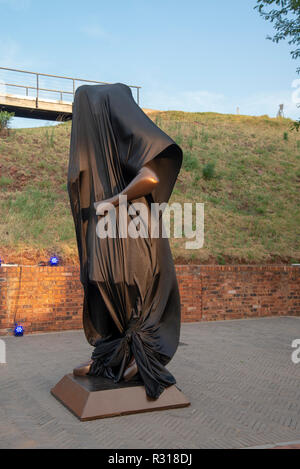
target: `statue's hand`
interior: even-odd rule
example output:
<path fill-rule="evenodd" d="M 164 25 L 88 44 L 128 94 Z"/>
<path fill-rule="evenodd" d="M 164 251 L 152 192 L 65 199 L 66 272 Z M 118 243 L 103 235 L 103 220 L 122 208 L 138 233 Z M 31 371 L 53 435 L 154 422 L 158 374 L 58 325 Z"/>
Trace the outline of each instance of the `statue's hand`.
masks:
<path fill-rule="evenodd" d="M 96 211 L 96 215 L 103 216 L 105 215 L 105 212 L 109 211 L 113 209 L 114 209 L 114 205 L 108 199 L 100 202 L 96 202 L 94 203 L 94 207 Z"/>

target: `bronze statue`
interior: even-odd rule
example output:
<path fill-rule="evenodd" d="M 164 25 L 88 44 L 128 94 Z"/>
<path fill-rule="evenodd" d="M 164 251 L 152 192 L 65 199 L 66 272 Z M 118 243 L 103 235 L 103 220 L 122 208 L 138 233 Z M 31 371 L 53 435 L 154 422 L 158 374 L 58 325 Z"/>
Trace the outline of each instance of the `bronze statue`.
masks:
<path fill-rule="evenodd" d="M 117 237 L 100 238 L 96 232 L 97 223 L 110 203 L 119 212 L 119 196 L 127 196 L 128 207 L 137 202 L 145 204 L 149 216 L 152 203 L 160 204 L 168 201 L 182 163 L 182 152 L 179 146 L 150 120 L 134 101 L 130 88 L 120 83 L 111 85 L 82 86 L 77 89 L 74 102 L 68 181 L 68 188 L 76 232 L 80 263 L 80 276 L 84 291 L 83 321 L 86 338 L 94 348 L 90 362 L 73 369 L 75 375 L 92 375 L 110 378 L 117 382 L 138 376 L 144 385 L 148 396 L 156 400 L 165 388 L 175 383 L 175 379 L 165 367 L 173 356 L 178 346 L 180 326 L 180 300 L 174 266 L 167 237 L 154 237 L 121 237 L 117 225 Z M 129 224 L 133 217 L 128 210 L 127 216 Z"/>

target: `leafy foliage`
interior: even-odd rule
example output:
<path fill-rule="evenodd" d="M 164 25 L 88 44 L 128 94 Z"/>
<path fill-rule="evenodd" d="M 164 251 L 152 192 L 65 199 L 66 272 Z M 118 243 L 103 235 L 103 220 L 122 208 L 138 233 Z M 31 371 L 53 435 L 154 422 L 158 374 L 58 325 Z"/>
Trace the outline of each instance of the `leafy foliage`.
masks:
<path fill-rule="evenodd" d="M 267 38 L 277 43 L 282 40 L 288 39 L 288 44 L 297 47 L 291 51 L 292 58 L 296 59 L 300 57 L 300 0 L 257 0 L 258 3 L 255 7 L 266 21 L 269 21 L 274 24 L 274 28 L 277 32 L 273 37 L 267 36 Z M 276 8 L 265 10 L 265 7 L 270 7 L 271 5 L 278 6 Z M 298 67 L 297 72 L 299 73 L 300 69 Z"/>
<path fill-rule="evenodd" d="M 215 163 L 213 162 L 209 162 L 203 167 L 202 172 L 204 178 L 207 179 L 212 179 L 215 175 Z"/>
<path fill-rule="evenodd" d="M 278 32 L 272 37 L 267 35 L 267 39 L 269 39 L 276 43 L 282 40 L 288 40 L 288 44 L 293 47 L 290 53 L 293 59 L 297 59 L 300 58 L 300 0 L 257 0 L 257 4 L 254 8 L 258 10 L 261 16 L 267 21 L 269 21 L 274 24 L 274 29 Z M 298 131 L 300 127 L 300 120 L 298 120 L 294 123 L 293 127 Z M 300 73 L 300 67 L 297 68 L 297 73 Z"/>
<path fill-rule="evenodd" d="M 14 117 L 14 113 L 10 113 L 6 111 L 0 111 L 0 132 L 4 130 L 4 129 L 8 129 L 9 127 L 10 120 Z"/>

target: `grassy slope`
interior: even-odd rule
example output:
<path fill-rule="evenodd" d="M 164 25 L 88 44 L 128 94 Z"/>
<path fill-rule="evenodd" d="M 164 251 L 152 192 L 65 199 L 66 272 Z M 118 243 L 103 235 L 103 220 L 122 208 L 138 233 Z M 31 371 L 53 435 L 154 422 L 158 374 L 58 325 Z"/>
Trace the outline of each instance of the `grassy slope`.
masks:
<path fill-rule="evenodd" d="M 265 116 L 259 117 L 224 115 L 212 113 L 185 113 L 176 111 L 151 113 L 150 117 L 184 149 L 184 164 L 172 197 L 171 202 L 205 202 L 205 243 L 202 249 L 194 251 L 184 249 L 185 240 L 177 239 L 170 241 L 176 261 L 229 263 L 240 262 L 283 262 L 300 261 L 299 236 L 300 217 L 299 202 L 300 170 L 300 134 L 290 131 L 290 121 L 286 119 L 272 119 Z M 9 137 L 0 139 L 0 256 L 7 262 L 30 262 L 43 259 L 51 252 L 61 255 L 68 262 L 77 260 L 75 237 L 66 188 L 70 124 L 63 124 L 55 128 L 28 129 L 12 131 Z M 205 180 L 202 172 L 204 165 L 215 162 L 215 177 Z"/>

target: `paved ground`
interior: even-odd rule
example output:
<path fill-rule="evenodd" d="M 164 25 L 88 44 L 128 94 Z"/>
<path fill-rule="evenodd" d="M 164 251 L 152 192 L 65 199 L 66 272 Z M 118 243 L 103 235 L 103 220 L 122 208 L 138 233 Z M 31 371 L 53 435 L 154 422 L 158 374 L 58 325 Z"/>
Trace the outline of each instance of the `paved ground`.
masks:
<path fill-rule="evenodd" d="M 291 362 L 292 340 L 300 337 L 300 318 L 285 317 L 208 323 L 183 324 L 181 341 L 187 345 L 180 346 L 169 368 L 175 374 L 179 386 L 191 400 L 192 404 L 189 408 L 119 417 L 82 423 L 50 395 L 50 388 L 77 364 L 89 356 L 90 349 L 81 331 L 33 335 L 20 338 L 8 337 L 4 339 L 7 345 L 7 364 L 0 367 L 0 448 L 7 448 L 187 448 L 235 448 L 260 446 L 269 447 L 283 442 L 287 445 L 300 442 L 300 366 Z"/>

